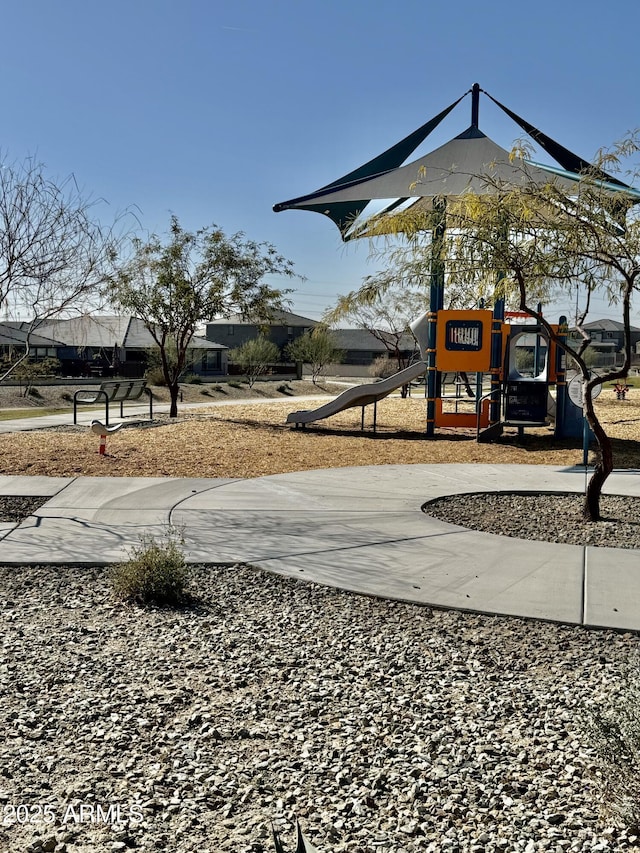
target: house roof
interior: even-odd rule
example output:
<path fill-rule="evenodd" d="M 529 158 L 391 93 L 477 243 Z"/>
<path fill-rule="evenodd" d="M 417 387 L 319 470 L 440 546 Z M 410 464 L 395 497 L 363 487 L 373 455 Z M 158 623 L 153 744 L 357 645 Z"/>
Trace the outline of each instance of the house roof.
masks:
<path fill-rule="evenodd" d="M 282 310 L 272 311 L 270 320 L 263 322 L 271 326 L 294 326 L 308 328 L 312 328 L 318 325 L 318 321 L 290 312 Z M 227 317 L 213 319 L 208 323 L 215 325 L 261 325 L 262 323 L 253 319 L 246 319 L 240 314 L 233 314 Z"/>
<path fill-rule="evenodd" d="M 127 315 L 83 315 L 75 318 L 51 320 L 38 327 L 39 334 L 55 339 L 54 343 L 42 344 L 38 345 L 61 345 L 77 347 L 110 348 L 115 346 L 133 349 L 144 349 L 156 346 L 152 336 L 141 319 Z M 194 335 L 188 348 L 216 350 L 229 349 L 225 346 Z"/>
<path fill-rule="evenodd" d="M 583 325 L 583 328 L 588 331 L 605 331 L 624 332 L 624 323 L 620 321 L 604 318 L 605 319 L 595 320 Z M 640 332 L 640 328 L 634 326 L 630 326 L 630 330 L 633 332 Z"/>
<path fill-rule="evenodd" d="M 24 346 L 28 335 L 29 324 L 18 321 L 8 321 L 0 323 L 0 346 Z M 29 342 L 31 346 L 42 347 L 56 347 L 60 346 L 60 342 L 44 336 L 38 333 L 32 332 L 29 336 Z"/>
<path fill-rule="evenodd" d="M 355 328 L 356 329 L 333 329 L 332 332 L 337 347 L 344 350 L 378 352 L 383 353 L 387 351 L 387 347 L 368 330 Z M 413 351 L 416 346 L 413 336 L 409 334 L 404 334 L 400 340 L 400 348 L 403 352 L 404 350 Z"/>
<path fill-rule="evenodd" d="M 151 334 L 145 326 L 142 320 L 131 316 L 122 346 L 132 349 L 144 349 L 157 346 Z M 188 349 L 197 349 L 222 350 L 229 348 L 225 346 L 208 340 L 201 336 L 194 336 L 189 343 Z"/>
<path fill-rule="evenodd" d="M 131 318 L 127 316 L 109 315 L 85 315 L 64 319 L 57 319 L 51 320 L 39 327 L 42 333 L 54 337 L 65 345 L 79 347 L 104 347 L 123 346 Z"/>

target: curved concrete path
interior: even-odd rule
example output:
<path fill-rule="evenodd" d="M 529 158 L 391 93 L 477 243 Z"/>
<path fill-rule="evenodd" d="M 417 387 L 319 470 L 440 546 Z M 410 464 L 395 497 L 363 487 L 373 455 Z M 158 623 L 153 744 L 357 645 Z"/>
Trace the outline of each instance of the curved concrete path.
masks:
<path fill-rule="evenodd" d="M 445 464 L 324 469 L 246 480 L 142 478 L 52 478 L 0 476 L 0 494 L 48 495 L 50 500 L 20 526 L 0 524 L 0 562 L 11 565 L 112 563 L 121 560 L 144 533 L 161 535 L 169 522 L 184 529 L 189 562 L 249 563 L 274 572 L 372 595 L 443 607 L 640 631 L 640 554 L 635 550 L 559 545 L 493 536 L 431 519 L 420 511 L 427 499 L 449 494 L 490 490 L 583 491 L 585 479 L 584 469 L 542 466 L 444 465 Z M 636 470 L 613 473 L 607 484 L 607 492 L 640 496 L 640 478 Z"/>

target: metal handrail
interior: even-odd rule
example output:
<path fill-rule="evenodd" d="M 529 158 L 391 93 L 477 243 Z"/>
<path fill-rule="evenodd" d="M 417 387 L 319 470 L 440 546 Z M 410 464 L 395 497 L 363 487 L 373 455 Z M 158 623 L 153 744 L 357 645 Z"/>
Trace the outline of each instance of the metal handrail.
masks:
<path fill-rule="evenodd" d="M 478 440 L 480 432 L 480 421 L 482 413 L 482 402 L 485 400 L 490 398 L 495 391 L 490 391 L 480 397 L 476 399 L 477 407 L 476 416 L 477 414 L 476 429 L 476 441 Z"/>

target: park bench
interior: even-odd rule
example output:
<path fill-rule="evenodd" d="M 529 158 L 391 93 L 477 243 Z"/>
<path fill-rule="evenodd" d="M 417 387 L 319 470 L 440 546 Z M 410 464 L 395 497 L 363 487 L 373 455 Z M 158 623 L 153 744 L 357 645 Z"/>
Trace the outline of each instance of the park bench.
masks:
<path fill-rule="evenodd" d="M 123 408 L 125 401 L 133 401 L 138 399 L 145 393 L 149 399 L 149 418 L 153 419 L 153 399 L 151 390 L 146 387 L 146 380 L 138 379 L 115 380 L 103 381 L 98 389 L 81 389 L 75 392 L 73 400 L 74 417 L 73 422 L 77 424 L 77 409 L 79 405 L 91 405 L 103 400 L 105 404 L 105 424 L 109 426 L 109 403 L 120 403 L 120 416 L 123 417 Z"/>

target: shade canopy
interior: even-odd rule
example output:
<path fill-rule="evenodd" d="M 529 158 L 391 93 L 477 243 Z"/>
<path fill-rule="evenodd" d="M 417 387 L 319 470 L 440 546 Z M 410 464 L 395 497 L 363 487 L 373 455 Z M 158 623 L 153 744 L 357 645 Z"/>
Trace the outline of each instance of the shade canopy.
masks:
<path fill-rule="evenodd" d="M 367 233 L 366 224 L 370 215 L 374 215 L 378 224 L 381 217 L 408 208 L 431 210 L 434 198 L 457 198 L 465 193 L 482 194 L 495 192 L 496 188 L 517 189 L 533 182 L 542 185 L 553 181 L 569 193 L 573 191 L 586 170 L 613 192 L 624 191 L 632 202 L 640 201 L 640 193 L 601 171 L 595 170 L 584 160 L 559 144 L 488 95 L 499 106 L 557 162 L 560 168 L 546 166 L 524 159 L 513 159 L 507 151 L 484 134 L 478 127 L 478 103 L 480 88 L 476 83 L 472 88 L 472 121 L 469 128 L 437 149 L 405 165 L 401 165 L 463 98 L 456 101 L 416 131 L 382 154 L 352 172 L 312 193 L 274 205 L 275 212 L 295 209 L 319 212 L 329 217 L 338 227 L 344 241 Z"/>

